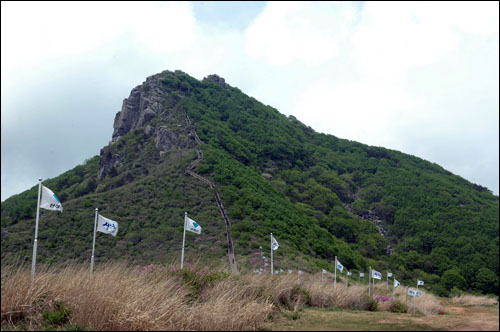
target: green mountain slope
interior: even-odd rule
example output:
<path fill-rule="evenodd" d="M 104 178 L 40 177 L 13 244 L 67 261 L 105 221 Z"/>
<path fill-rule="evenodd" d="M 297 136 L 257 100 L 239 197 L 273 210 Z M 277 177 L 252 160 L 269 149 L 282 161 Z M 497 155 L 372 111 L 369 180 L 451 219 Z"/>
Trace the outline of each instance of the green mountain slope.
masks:
<path fill-rule="evenodd" d="M 39 257 L 40 261 L 89 260 L 92 240 L 94 208 L 98 206 L 102 214 L 121 223 L 117 238 L 99 233 L 96 249 L 96 259 L 125 258 L 146 263 L 179 259 L 184 211 L 201 224 L 203 230 L 200 236 L 188 233 L 186 257 L 212 263 L 227 264 L 227 244 L 225 223 L 213 194 L 218 193 L 230 221 L 235 254 L 241 270 L 261 268 L 260 247 L 269 252 L 269 233 L 273 232 L 281 247 L 275 253 L 275 268 L 298 268 L 313 271 L 323 267 L 332 270 L 335 255 L 350 270 L 366 270 L 369 265 L 380 270 L 391 270 L 403 281 L 419 277 L 437 292 L 446 294 L 453 285 L 466 289 L 498 293 L 498 198 L 485 188 L 471 183 L 425 160 L 396 151 L 366 145 L 315 132 L 292 116 L 287 117 L 230 86 L 213 74 L 201 82 L 180 71 L 165 72 L 148 78 L 142 85 L 134 89 L 115 119 L 113 141 L 101 150 L 100 155 L 44 184 L 58 194 L 64 206 L 64 214 L 42 210 L 39 233 Z M 31 260 L 37 187 L 3 201 L 1 208 L 2 232 L 2 262 L 11 260 L 15 253 L 26 260 Z M 213 187 L 185 172 L 191 164 L 195 173 L 217 186 Z"/>

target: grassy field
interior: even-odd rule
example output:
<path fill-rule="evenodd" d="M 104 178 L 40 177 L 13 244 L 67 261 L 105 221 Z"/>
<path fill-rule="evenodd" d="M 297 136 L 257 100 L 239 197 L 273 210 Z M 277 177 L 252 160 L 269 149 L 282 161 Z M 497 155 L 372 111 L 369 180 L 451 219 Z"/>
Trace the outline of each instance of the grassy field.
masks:
<path fill-rule="evenodd" d="M 176 265 L 156 266 L 130 266 L 124 263 L 99 264 L 91 277 L 88 265 L 38 266 L 33 290 L 30 289 L 30 266 L 1 266 L 1 300 L 2 330 L 264 330 L 457 330 L 464 327 L 474 330 L 498 330 L 498 305 L 496 300 L 474 297 L 460 297 L 443 303 L 433 295 L 425 292 L 416 300 L 417 308 L 406 304 L 405 288 L 401 287 L 395 292 L 388 291 L 384 285 L 377 286 L 373 299 L 368 296 L 366 286 L 354 285 L 348 287 L 339 282 L 334 290 L 331 280 L 318 275 L 307 275 L 286 274 L 275 276 L 251 274 L 234 275 L 202 266 L 189 266 L 181 270 Z M 408 313 L 394 313 L 395 309 L 403 310 Z M 446 315 L 438 314 L 444 310 Z"/>
<path fill-rule="evenodd" d="M 272 322 L 266 324 L 264 328 L 268 330 L 279 331 L 296 330 L 305 331 L 442 331 L 499 331 L 499 305 L 484 304 L 480 305 L 462 305 L 450 304 L 449 300 L 443 298 L 444 310 L 444 315 L 403 314 L 387 312 L 378 312 L 356 311 L 339 309 L 305 308 L 299 315 L 298 319 L 293 320 L 284 316 L 277 318 Z"/>

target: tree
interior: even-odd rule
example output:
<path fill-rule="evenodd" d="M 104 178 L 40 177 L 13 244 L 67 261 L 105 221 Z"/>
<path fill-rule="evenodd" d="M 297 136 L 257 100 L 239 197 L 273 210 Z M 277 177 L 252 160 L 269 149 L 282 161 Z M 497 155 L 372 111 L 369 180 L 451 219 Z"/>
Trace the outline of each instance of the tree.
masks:
<path fill-rule="evenodd" d="M 458 269 L 457 268 L 454 268 L 447 270 L 443 275 L 441 279 L 440 284 L 449 291 L 450 290 L 454 287 L 458 288 L 459 289 L 464 289 L 466 285 L 466 281 L 461 275 Z"/>
<path fill-rule="evenodd" d="M 476 278 L 475 284 L 475 288 L 479 290 L 484 293 L 492 293 L 499 294 L 498 287 L 499 287 L 498 278 L 493 271 L 487 268 L 480 268 L 477 273 Z"/>

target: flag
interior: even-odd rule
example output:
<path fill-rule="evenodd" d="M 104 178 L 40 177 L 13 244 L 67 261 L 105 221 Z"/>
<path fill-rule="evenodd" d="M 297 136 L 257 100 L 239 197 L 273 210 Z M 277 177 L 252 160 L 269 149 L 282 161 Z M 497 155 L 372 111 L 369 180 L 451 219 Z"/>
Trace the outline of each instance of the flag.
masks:
<path fill-rule="evenodd" d="M 322 273 L 325 274 L 328 272 L 324 269 L 322 269 Z"/>
<path fill-rule="evenodd" d="M 298 270 L 298 274 L 301 275 L 303 272 L 300 270 Z"/>
<path fill-rule="evenodd" d="M 360 277 L 364 277 L 364 273 L 361 273 L 360 271 L 359 276 Z"/>
<path fill-rule="evenodd" d="M 417 297 L 422 295 L 421 291 L 416 290 L 418 291 L 415 292 L 415 296 Z"/>
<path fill-rule="evenodd" d="M 116 236 L 118 229 L 118 224 L 117 222 L 104 217 L 99 214 L 98 213 L 98 218 L 97 222 L 98 224 L 97 231 Z"/>
<path fill-rule="evenodd" d="M 62 212 L 63 210 L 62 205 L 57 196 L 48 188 L 43 185 L 41 185 L 42 189 L 40 205 L 40 208 L 43 208 L 49 210 L 57 210 Z"/>
<path fill-rule="evenodd" d="M 201 227 L 197 222 L 193 220 L 188 217 L 186 217 L 186 230 L 197 234 L 201 234 Z"/>
<path fill-rule="evenodd" d="M 272 237 L 272 250 L 277 250 L 279 248 L 279 244 L 278 243 L 274 237 L 273 235 Z"/>
<path fill-rule="evenodd" d="M 387 277 L 392 277 L 392 273 L 388 272 L 387 275 Z"/>
<path fill-rule="evenodd" d="M 291 274 L 293 271 L 290 269 L 288 269 L 288 274 Z"/>
<path fill-rule="evenodd" d="M 347 275 L 348 276 L 352 275 L 352 272 L 349 272 L 348 270 Z"/>
<path fill-rule="evenodd" d="M 372 278 L 378 279 L 382 279 L 382 274 L 379 272 L 375 270 L 372 270 Z"/>
<path fill-rule="evenodd" d="M 418 280 L 417 281 L 417 285 L 422 286 L 424 285 L 424 281 Z"/>
<path fill-rule="evenodd" d="M 408 289 L 407 295 L 408 294 L 410 296 L 416 296 L 416 291 L 412 289 Z"/>
<path fill-rule="evenodd" d="M 337 259 L 337 269 L 338 269 L 342 272 L 344 267 L 343 266 Z"/>
<path fill-rule="evenodd" d="M 395 279 L 394 280 L 394 288 L 396 288 L 400 286 L 400 282 Z"/>
<path fill-rule="evenodd" d="M 284 270 L 280 268 L 280 273 L 283 273 L 284 271 Z"/>

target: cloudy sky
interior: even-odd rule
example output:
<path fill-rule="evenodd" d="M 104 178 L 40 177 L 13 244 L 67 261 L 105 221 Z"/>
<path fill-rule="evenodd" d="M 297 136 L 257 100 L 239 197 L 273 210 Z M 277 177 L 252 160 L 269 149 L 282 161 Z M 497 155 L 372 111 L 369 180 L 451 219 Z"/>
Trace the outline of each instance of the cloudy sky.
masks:
<path fill-rule="evenodd" d="M 142 83 L 146 77 L 164 70 L 181 70 L 199 79 L 214 73 L 225 78 L 229 84 L 288 115 L 293 115 L 317 131 L 375 146 L 381 146 L 411 154 L 436 163 L 456 174 L 499 194 L 499 2 L 465 2 L 369 3 L 283 2 L 147 2 L 31 3 L 1 1 L 1 201 L 36 184 L 38 177 L 52 178 L 96 155 L 111 140 L 113 119 L 132 88 Z"/>

